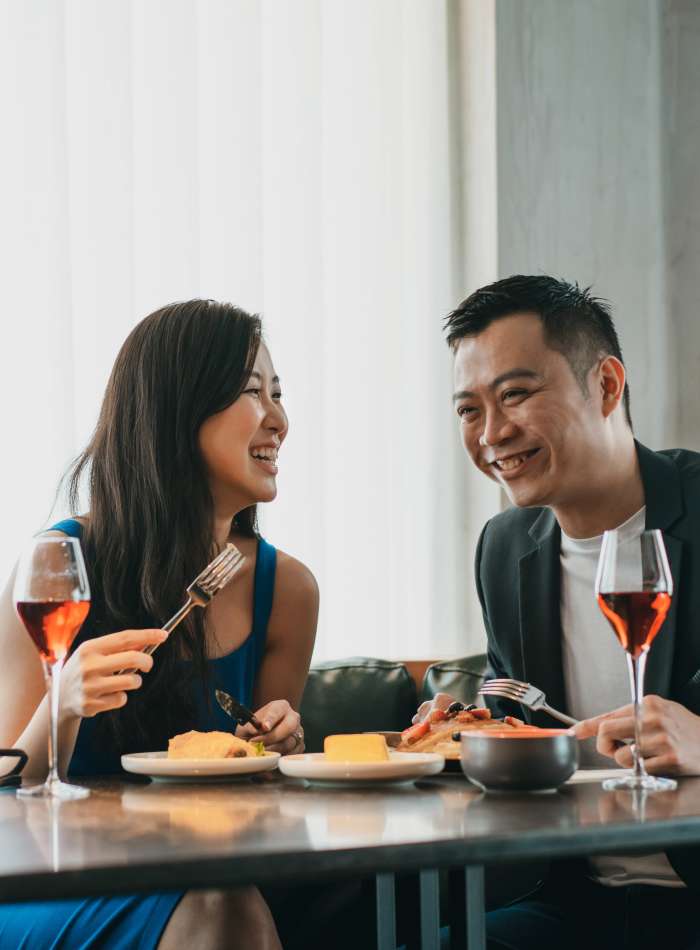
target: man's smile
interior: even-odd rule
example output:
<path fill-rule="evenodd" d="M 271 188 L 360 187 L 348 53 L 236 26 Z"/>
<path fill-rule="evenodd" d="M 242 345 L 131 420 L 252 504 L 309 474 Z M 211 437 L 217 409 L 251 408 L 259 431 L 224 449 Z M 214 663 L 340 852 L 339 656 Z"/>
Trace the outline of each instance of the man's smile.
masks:
<path fill-rule="evenodd" d="M 517 453 L 501 456 L 488 463 L 501 474 L 508 476 L 514 476 L 520 472 L 531 458 L 532 458 L 539 452 L 539 448 L 537 448 Z"/>

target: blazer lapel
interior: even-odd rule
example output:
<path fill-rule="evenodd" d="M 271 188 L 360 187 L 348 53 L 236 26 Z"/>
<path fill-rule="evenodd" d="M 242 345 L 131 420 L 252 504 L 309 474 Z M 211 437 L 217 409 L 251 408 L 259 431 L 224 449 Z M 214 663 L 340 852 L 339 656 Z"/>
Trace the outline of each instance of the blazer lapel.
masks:
<path fill-rule="evenodd" d="M 563 711 L 566 705 L 562 659 L 560 610 L 560 531 L 551 510 L 545 509 L 529 531 L 536 546 L 519 560 L 519 601 L 521 652 L 524 680 L 542 689 L 551 705 Z M 541 712 L 530 715 L 536 724 L 550 726 L 555 721 Z"/>
<path fill-rule="evenodd" d="M 678 599 L 681 571 L 682 541 L 664 533 L 664 540 L 674 581 L 674 591 L 670 609 L 664 622 L 650 648 L 645 675 L 644 693 L 655 694 L 665 697 L 670 695 L 672 671 L 675 648 L 676 626 Z"/>
<path fill-rule="evenodd" d="M 637 453 L 644 490 L 646 509 L 646 529 L 662 529 L 674 584 L 672 604 L 666 619 L 650 648 L 645 677 L 645 693 L 653 693 L 667 697 L 670 693 L 676 633 L 677 607 L 679 603 L 683 542 L 670 533 L 670 528 L 684 513 L 682 490 L 679 473 L 672 460 L 637 443 Z"/>

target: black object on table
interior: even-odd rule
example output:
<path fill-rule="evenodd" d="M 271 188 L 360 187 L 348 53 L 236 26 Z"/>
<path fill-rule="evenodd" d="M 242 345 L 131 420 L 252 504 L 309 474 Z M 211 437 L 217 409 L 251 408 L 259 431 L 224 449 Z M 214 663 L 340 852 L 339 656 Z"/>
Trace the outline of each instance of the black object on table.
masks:
<path fill-rule="evenodd" d="M 23 750 L 17 749 L 0 749 L 0 758 L 17 758 L 17 762 L 11 771 L 0 776 L 0 789 L 7 788 L 15 788 L 21 785 L 21 773 L 28 760 L 28 756 Z"/>

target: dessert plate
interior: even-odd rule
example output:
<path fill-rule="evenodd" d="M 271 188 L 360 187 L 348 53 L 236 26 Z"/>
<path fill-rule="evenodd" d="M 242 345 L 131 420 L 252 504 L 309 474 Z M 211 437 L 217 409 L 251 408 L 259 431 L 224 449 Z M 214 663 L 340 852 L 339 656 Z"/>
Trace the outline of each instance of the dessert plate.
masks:
<path fill-rule="evenodd" d="M 168 758 L 165 751 L 126 754 L 121 757 L 122 767 L 128 772 L 148 776 L 155 779 L 183 781 L 200 781 L 225 780 L 271 770 L 277 767 L 280 754 L 276 752 L 266 752 L 261 756 L 249 756 L 237 758 L 202 759 L 178 759 Z"/>
<path fill-rule="evenodd" d="M 314 782 L 337 784 L 405 782 L 439 773 L 443 769 L 445 761 L 443 756 L 435 753 L 399 753 L 390 751 L 388 761 L 362 763 L 354 762 L 328 762 L 324 753 L 309 753 L 284 756 L 279 763 L 280 772 L 290 777 L 299 778 Z"/>

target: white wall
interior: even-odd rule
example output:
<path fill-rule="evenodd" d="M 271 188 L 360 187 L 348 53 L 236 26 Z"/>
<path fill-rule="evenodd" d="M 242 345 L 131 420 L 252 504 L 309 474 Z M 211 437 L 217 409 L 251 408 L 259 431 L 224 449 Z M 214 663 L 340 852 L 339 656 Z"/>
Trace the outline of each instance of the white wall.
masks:
<path fill-rule="evenodd" d="M 668 284 L 668 313 L 673 345 L 669 374 L 671 384 L 677 395 L 676 443 L 700 451 L 700 67 L 700 5 L 694 0 L 666 0 L 663 6 L 663 73 L 662 102 L 665 180 Z"/>
<path fill-rule="evenodd" d="M 688 159 L 699 138 L 687 125 L 683 130 L 685 165 L 677 152 L 665 169 L 669 115 L 677 105 L 684 111 L 692 99 L 697 122 L 698 37 L 684 36 L 676 58 L 676 87 L 670 96 L 662 84 L 662 62 L 669 49 L 663 19 L 679 15 L 656 0 L 498 0 L 496 13 L 498 157 L 498 273 L 545 272 L 594 285 L 595 292 L 611 301 L 628 369 L 635 429 L 638 437 L 657 449 L 675 444 L 677 393 L 675 363 L 678 334 L 690 329 L 690 348 L 700 346 L 700 329 L 687 326 L 686 289 L 679 300 L 676 287 L 679 263 L 669 266 L 677 251 L 687 252 L 691 219 L 682 235 L 674 219 L 667 236 L 666 181 L 672 201 L 683 205 L 692 176 Z M 675 332 L 669 304 L 669 287 L 676 298 Z M 688 260 L 685 280 L 698 286 Z M 686 386 L 682 402 L 694 401 Z M 697 210 L 693 240 L 698 243 Z M 692 18 L 697 30 L 698 8 Z"/>

